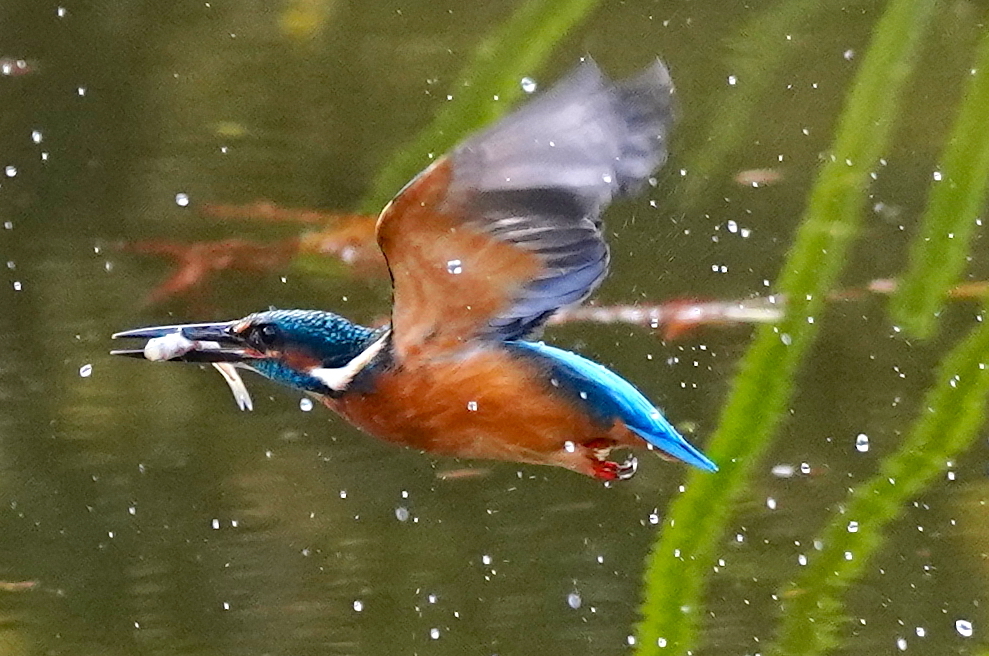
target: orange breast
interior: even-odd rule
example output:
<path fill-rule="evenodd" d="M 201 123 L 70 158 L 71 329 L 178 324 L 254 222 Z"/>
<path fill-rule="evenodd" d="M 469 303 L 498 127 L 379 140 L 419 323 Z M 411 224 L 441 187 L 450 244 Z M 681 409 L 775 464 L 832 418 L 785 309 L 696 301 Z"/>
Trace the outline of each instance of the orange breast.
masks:
<path fill-rule="evenodd" d="M 532 365 L 503 350 L 492 348 L 463 353 L 450 358 L 420 361 L 383 373 L 375 380 L 373 394 L 349 393 L 338 399 L 327 399 L 325 403 L 364 431 L 388 441 L 435 453 L 464 457 L 497 459 L 562 466 L 584 473 L 591 473 L 587 444 L 631 446 L 642 445 L 641 440 L 620 423 L 605 425 L 595 420 L 562 394 L 555 392 L 544 374 Z"/>

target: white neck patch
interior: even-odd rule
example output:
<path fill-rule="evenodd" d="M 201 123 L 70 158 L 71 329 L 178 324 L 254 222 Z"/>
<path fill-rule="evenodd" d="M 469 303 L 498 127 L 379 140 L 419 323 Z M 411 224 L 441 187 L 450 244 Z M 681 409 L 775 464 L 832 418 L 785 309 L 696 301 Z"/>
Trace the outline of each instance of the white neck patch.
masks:
<path fill-rule="evenodd" d="M 337 368 L 327 368 L 317 367 L 309 370 L 308 374 L 319 380 L 330 389 L 341 393 L 347 388 L 356 375 L 368 365 L 380 352 L 391 333 L 387 332 L 380 338 L 344 366 Z"/>

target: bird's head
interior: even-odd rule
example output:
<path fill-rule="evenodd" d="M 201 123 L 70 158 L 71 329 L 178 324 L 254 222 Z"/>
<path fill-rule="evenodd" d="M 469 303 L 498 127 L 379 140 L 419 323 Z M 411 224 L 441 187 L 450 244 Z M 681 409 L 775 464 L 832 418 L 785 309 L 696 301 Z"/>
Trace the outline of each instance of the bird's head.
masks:
<path fill-rule="evenodd" d="M 242 387 L 233 367 L 249 369 L 275 381 L 303 391 L 328 396 L 337 396 L 370 359 L 362 354 L 380 337 L 379 332 L 353 323 L 333 313 L 313 310 L 270 310 L 251 314 L 241 319 L 225 322 L 184 324 L 143 328 L 116 333 L 113 338 L 147 339 L 144 348 L 117 350 L 112 354 L 148 359 L 213 364 L 224 374 L 237 396 L 238 391 L 231 377 Z"/>

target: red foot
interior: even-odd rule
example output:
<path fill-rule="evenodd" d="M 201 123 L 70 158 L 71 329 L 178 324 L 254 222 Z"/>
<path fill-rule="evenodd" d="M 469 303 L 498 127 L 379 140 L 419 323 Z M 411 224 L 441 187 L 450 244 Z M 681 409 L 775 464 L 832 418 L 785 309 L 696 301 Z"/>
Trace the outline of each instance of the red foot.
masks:
<path fill-rule="evenodd" d="M 626 480 L 630 479 L 636 473 L 637 467 L 637 459 L 632 455 L 621 464 L 611 461 L 595 460 L 592 464 L 592 469 L 594 477 L 603 481 Z"/>

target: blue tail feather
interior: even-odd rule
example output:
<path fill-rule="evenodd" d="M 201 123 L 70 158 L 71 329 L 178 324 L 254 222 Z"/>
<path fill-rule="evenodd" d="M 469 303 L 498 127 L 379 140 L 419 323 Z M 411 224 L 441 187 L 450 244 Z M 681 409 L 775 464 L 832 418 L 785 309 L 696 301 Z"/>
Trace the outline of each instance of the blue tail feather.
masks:
<path fill-rule="evenodd" d="M 652 403 L 630 383 L 605 367 L 574 353 L 538 342 L 512 341 L 505 345 L 533 355 L 545 360 L 560 383 L 573 390 L 591 412 L 604 420 L 617 418 L 622 420 L 632 431 L 660 450 L 687 463 L 708 471 L 717 471 L 717 466 L 698 449 L 685 440 Z"/>

